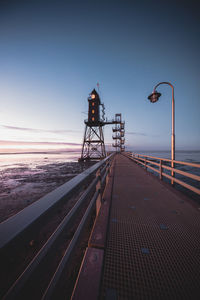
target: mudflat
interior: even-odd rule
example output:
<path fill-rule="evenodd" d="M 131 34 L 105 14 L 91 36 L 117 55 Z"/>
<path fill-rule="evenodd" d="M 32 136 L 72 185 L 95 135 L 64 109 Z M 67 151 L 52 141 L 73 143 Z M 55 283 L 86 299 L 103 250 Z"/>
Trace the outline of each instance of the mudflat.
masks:
<path fill-rule="evenodd" d="M 0 176 L 1 180 L 0 191 L 0 222 L 5 220 L 40 198 L 66 182 L 86 169 L 91 166 L 91 163 L 83 164 L 77 162 L 55 163 L 51 163 L 42 165 L 38 165 L 32 168 L 24 163 L 17 167 L 10 167 L 5 169 L 1 171 Z"/>

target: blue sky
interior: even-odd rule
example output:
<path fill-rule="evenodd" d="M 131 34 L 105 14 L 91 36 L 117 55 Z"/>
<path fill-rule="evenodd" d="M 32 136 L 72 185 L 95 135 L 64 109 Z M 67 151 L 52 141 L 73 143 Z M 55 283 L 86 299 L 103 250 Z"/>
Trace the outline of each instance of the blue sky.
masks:
<path fill-rule="evenodd" d="M 157 103 L 152 104 L 146 99 L 156 84 L 162 81 L 170 81 L 175 86 L 175 120 L 176 150 L 192 149 L 200 150 L 200 84 L 200 62 L 199 58 L 200 48 L 200 19 L 198 1 L 109 1 L 31 1 L 8 1 L 0 3 L 0 114 L 0 146 L 5 148 L 13 142 L 19 142 L 19 148 L 25 142 L 38 143 L 39 147 L 46 142 L 48 146 L 63 143 L 63 146 L 82 143 L 84 127 L 84 120 L 87 116 L 87 96 L 99 81 L 101 101 L 105 103 L 107 119 L 113 118 L 115 113 L 121 113 L 126 124 L 126 149 L 141 150 L 169 150 L 171 130 L 171 87 L 162 85 L 157 90 L 163 94 Z M 112 143 L 111 125 L 105 128 L 105 143 Z"/>

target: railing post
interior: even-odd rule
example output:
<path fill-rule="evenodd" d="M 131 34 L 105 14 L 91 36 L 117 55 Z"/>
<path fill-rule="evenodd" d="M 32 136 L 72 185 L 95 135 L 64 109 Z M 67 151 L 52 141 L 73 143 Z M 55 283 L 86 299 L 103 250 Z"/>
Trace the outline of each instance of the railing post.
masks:
<path fill-rule="evenodd" d="M 98 191 L 98 196 L 96 202 L 96 216 L 98 215 L 101 205 L 101 197 L 102 199 L 101 190 L 101 174 L 100 169 L 96 172 L 96 176 L 98 179 L 98 181 L 96 185 L 96 191 Z"/>
<path fill-rule="evenodd" d="M 106 178 L 106 183 L 107 185 L 111 172 L 110 168 L 111 166 L 110 162 L 109 161 L 106 168 L 107 173 L 108 171 Z"/>
<path fill-rule="evenodd" d="M 145 170 L 147 170 L 147 166 L 146 157 L 145 160 Z"/>
<path fill-rule="evenodd" d="M 159 171 L 160 171 L 159 176 L 160 180 L 162 180 L 162 160 L 160 158 L 160 162 Z"/>
<path fill-rule="evenodd" d="M 171 160 L 171 168 L 172 168 L 171 172 L 171 176 L 174 177 L 174 162 L 175 161 Z M 173 177 L 171 180 L 171 183 L 173 186 L 174 182 Z"/>

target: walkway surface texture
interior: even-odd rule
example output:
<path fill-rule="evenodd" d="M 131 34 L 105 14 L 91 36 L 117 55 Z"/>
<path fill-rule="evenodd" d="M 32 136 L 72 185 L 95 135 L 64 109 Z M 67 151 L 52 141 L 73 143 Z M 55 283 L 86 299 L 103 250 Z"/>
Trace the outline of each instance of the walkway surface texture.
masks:
<path fill-rule="evenodd" d="M 183 196 L 169 188 L 164 184 L 123 155 L 116 155 L 115 160 L 111 211 L 108 225 L 107 242 L 104 253 L 104 264 L 102 276 L 101 293 L 101 299 L 200 299 L 200 210 Z"/>

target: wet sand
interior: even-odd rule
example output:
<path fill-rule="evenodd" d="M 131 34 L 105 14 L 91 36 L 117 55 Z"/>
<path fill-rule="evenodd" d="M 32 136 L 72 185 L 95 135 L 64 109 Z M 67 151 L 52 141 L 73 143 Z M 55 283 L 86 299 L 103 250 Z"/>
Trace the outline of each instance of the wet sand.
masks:
<path fill-rule="evenodd" d="M 0 192 L 0 223 L 18 212 L 35 201 L 39 199 L 43 196 L 69 180 L 80 173 L 93 164 L 94 163 L 89 163 L 85 164 L 76 162 L 67 162 L 65 163 L 51 163 L 43 165 L 38 165 L 34 168 L 31 168 L 25 164 L 21 164 L 20 166 L 16 167 L 10 167 L 5 169 L 1 171 L 0 176 L 1 181 Z"/>

